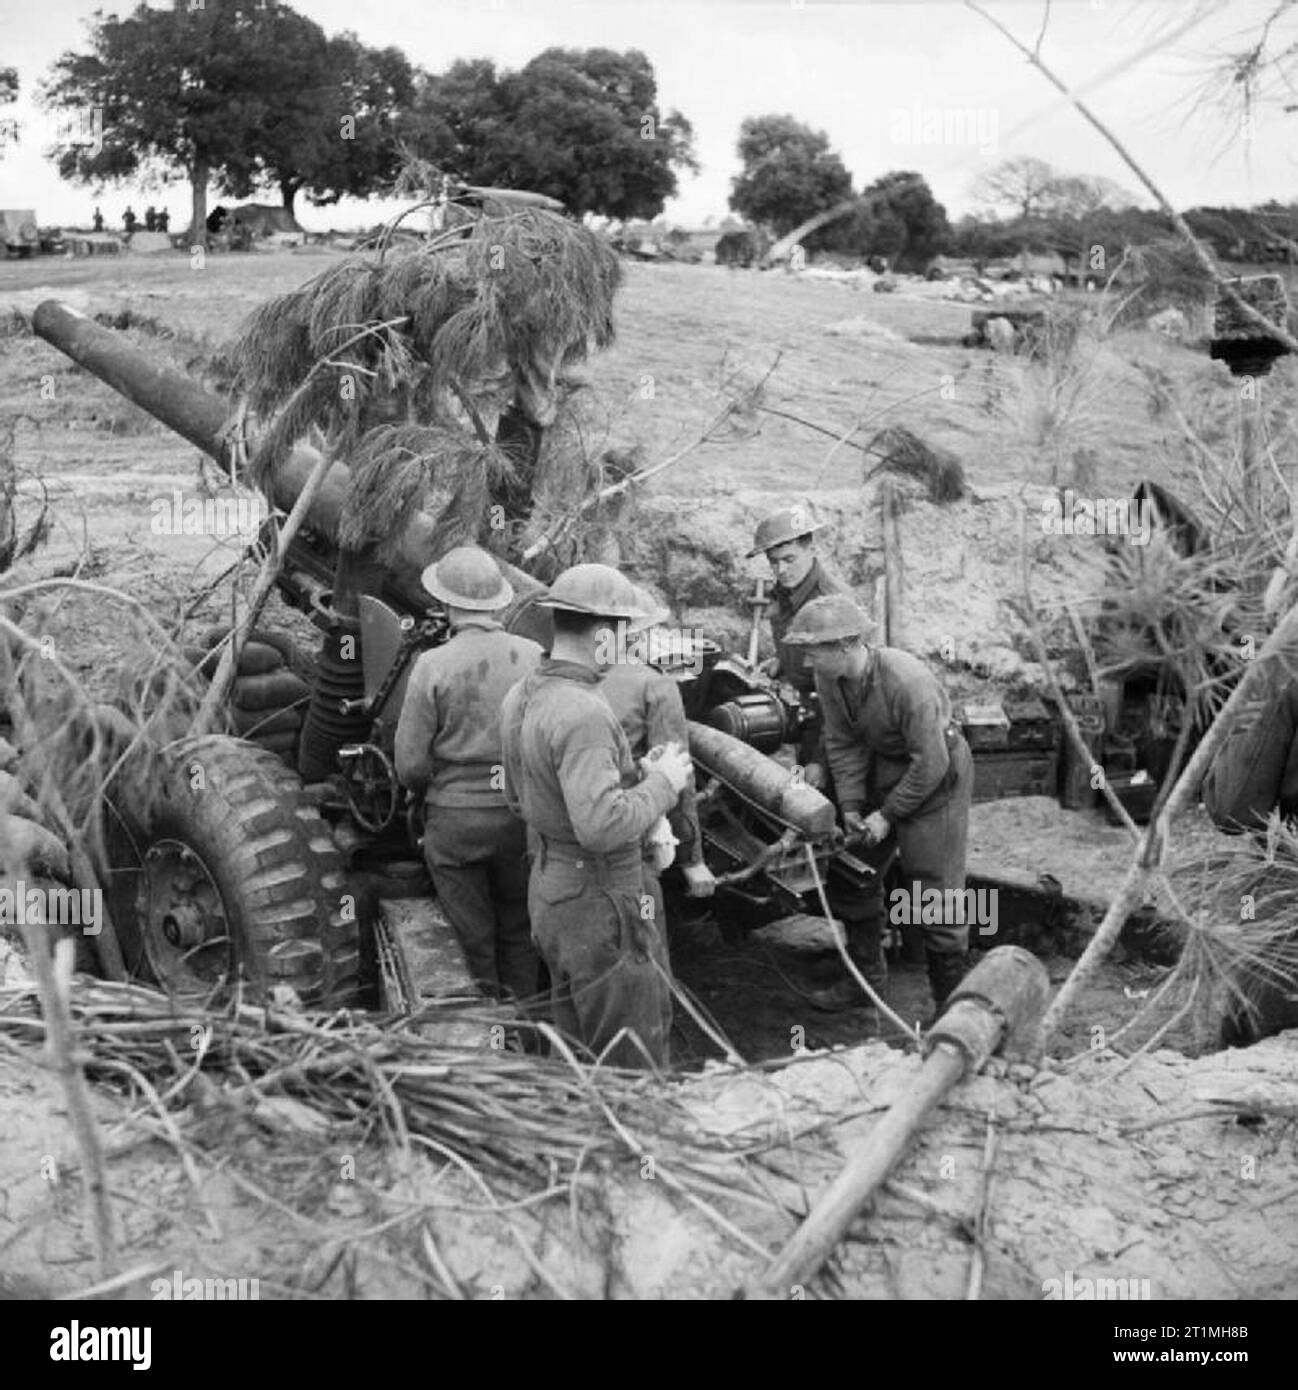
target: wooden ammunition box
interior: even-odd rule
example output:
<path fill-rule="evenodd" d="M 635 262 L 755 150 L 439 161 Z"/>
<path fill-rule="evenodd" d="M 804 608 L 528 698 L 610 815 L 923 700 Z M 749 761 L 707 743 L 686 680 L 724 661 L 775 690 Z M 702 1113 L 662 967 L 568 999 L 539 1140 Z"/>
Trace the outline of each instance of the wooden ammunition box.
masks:
<path fill-rule="evenodd" d="M 967 704 L 957 709 L 956 716 L 971 750 L 975 752 L 986 749 L 1007 749 L 1010 729 L 1009 719 L 999 703 L 977 705 Z"/>
<path fill-rule="evenodd" d="M 1059 725 L 1056 717 L 1039 698 L 1015 702 L 1006 701 L 1004 705 L 1005 713 L 1010 723 L 1007 746 L 1010 751 L 1037 749 L 1055 749 L 1059 743 Z"/>
<path fill-rule="evenodd" d="M 1133 784 L 1132 777 L 1140 774 L 1122 774 L 1108 777 L 1109 786 L 1136 824 L 1148 823 L 1159 789 L 1159 782 L 1147 776 L 1145 780 Z M 1104 803 L 1106 817 L 1111 824 L 1118 825 L 1122 823 L 1119 817 L 1106 799 Z"/>
<path fill-rule="evenodd" d="M 1053 748 L 1010 751 L 994 751 L 974 753 L 974 801 L 979 802 L 1027 796 L 1057 796 L 1059 770 L 1058 750 Z"/>

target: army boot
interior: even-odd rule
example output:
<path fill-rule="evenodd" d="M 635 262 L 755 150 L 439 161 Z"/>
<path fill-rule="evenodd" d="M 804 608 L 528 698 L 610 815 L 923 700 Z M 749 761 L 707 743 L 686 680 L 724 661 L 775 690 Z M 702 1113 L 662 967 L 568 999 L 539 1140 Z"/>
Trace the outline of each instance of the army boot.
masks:
<path fill-rule="evenodd" d="M 887 981 L 887 967 L 882 945 L 882 922 L 876 918 L 864 921 L 849 921 L 844 923 L 848 953 L 862 976 L 880 997 L 884 998 Z M 876 1014 L 874 1006 L 855 979 L 849 973 L 828 987 L 811 992 L 807 997 L 813 1008 L 826 1012 L 835 1012 L 851 1009 L 865 1008 Z"/>

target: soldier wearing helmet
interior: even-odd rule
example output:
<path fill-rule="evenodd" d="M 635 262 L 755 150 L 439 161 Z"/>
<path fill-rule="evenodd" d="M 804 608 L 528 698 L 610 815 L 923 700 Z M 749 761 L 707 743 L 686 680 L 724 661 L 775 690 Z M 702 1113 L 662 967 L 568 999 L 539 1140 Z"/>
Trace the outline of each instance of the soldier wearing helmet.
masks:
<path fill-rule="evenodd" d="M 506 805 L 503 785 L 500 707 L 508 689 L 539 664 L 543 651 L 537 643 L 505 632 L 495 616 L 512 601 L 514 591 L 489 553 L 473 545 L 453 549 L 423 572 L 424 587 L 445 605 L 453 634 L 446 643 L 420 655 L 412 670 L 395 737 L 395 766 L 401 782 L 425 800 L 424 854 L 439 900 L 462 945 L 471 976 L 484 994 L 526 1000 L 538 992 L 538 964 L 527 915 L 526 828 Z"/>
<path fill-rule="evenodd" d="M 973 762 L 964 737 L 952 720 L 950 702 L 937 679 L 922 662 L 904 651 L 870 644 L 874 624 L 848 596 L 836 595 L 811 600 L 797 615 L 784 640 L 806 649 L 813 671 L 823 719 L 826 754 L 844 827 L 875 844 L 895 830 L 906 893 L 938 889 L 944 906 L 941 922 L 922 921 L 930 985 L 938 1011 L 964 974 L 968 941 L 968 923 L 945 909 L 964 890 L 968 817 L 972 796 Z M 866 921 L 849 928 L 850 947 L 867 979 L 880 976 L 884 903 L 877 889 Z M 824 1007 L 844 1007 L 860 999 L 851 981 L 844 981 L 819 1001 Z"/>
<path fill-rule="evenodd" d="M 753 546 L 746 559 L 764 553 L 773 573 L 776 585 L 769 617 L 777 655 L 763 667 L 766 674 L 789 682 L 804 697 L 814 692 L 814 677 L 803 648 L 784 640 L 791 623 L 805 605 L 817 597 L 847 592 L 845 585 L 825 569 L 815 551 L 814 533 L 822 528 L 805 506 L 797 505 L 776 512 L 762 520 L 756 529 Z M 819 789 L 824 783 L 818 721 L 805 727 L 799 750 L 799 760 L 804 766 L 805 781 Z"/>
<path fill-rule="evenodd" d="M 502 711 L 506 793 L 527 824 L 533 857 L 529 898 L 534 939 L 549 969 L 555 1023 L 615 1066 L 666 1066 L 671 1013 L 664 921 L 643 876 L 642 843 L 647 831 L 676 804 L 693 771 L 687 751 L 671 745 L 650 751 L 637 767 L 625 733 L 600 689 L 602 671 L 620 645 L 618 628 L 641 616 L 630 581 L 608 566 L 584 563 L 562 573 L 540 603 L 554 611 L 554 640 L 549 657 L 507 693 Z"/>
<path fill-rule="evenodd" d="M 630 659 L 638 654 L 631 652 L 607 669 L 600 688 L 627 736 L 633 757 L 643 758 L 651 747 L 672 743 L 688 748 L 687 721 L 679 685 L 645 658 Z M 677 846 L 673 861 L 681 867 L 690 897 L 707 897 L 715 891 L 715 879 L 704 859 L 692 778 L 667 818 Z M 648 637 L 669 614 L 645 589 L 635 589 L 635 601 L 643 616 L 629 623 L 628 634 Z M 646 883 L 663 911 L 657 876 L 667 864 L 656 865 L 647 857 Z"/>

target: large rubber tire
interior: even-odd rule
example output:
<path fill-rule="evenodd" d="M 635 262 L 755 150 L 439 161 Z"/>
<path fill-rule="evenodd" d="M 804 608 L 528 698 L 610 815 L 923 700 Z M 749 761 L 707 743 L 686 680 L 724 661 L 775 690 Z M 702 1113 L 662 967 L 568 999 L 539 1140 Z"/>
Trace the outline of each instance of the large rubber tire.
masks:
<path fill-rule="evenodd" d="M 272 986 L 290 985 L 304 1003 L 322 1008 L 355 1004 L 359 993 L 359 924 L 340 854 L 325 821 L 304 797 L 301 781 L 273 754 L 234 737 L 204 736 L 175 744 L 150 765 L 147 776 L 127 777 L 113 798 L 115 814 L 109 849 L 115 865 L 109 902 L 129 970 L 177 994 L 198 994 L 241 976 L 256 997 L 265 997 Z"/>

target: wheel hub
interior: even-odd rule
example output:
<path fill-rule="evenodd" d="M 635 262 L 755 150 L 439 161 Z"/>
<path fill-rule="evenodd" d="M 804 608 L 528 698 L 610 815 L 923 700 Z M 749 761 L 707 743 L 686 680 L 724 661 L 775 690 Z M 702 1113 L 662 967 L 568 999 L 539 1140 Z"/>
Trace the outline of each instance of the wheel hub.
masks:
<path fill-rule="evenodd" d="M 171 993 L 205 993 L 230 973 L 233 960 L 232 942 L 220 890 L 204 862 L 189 846 L 174 840 L 155 841 L 144 855 L 136 902 L 147 961 L 158 982 Z"/>

